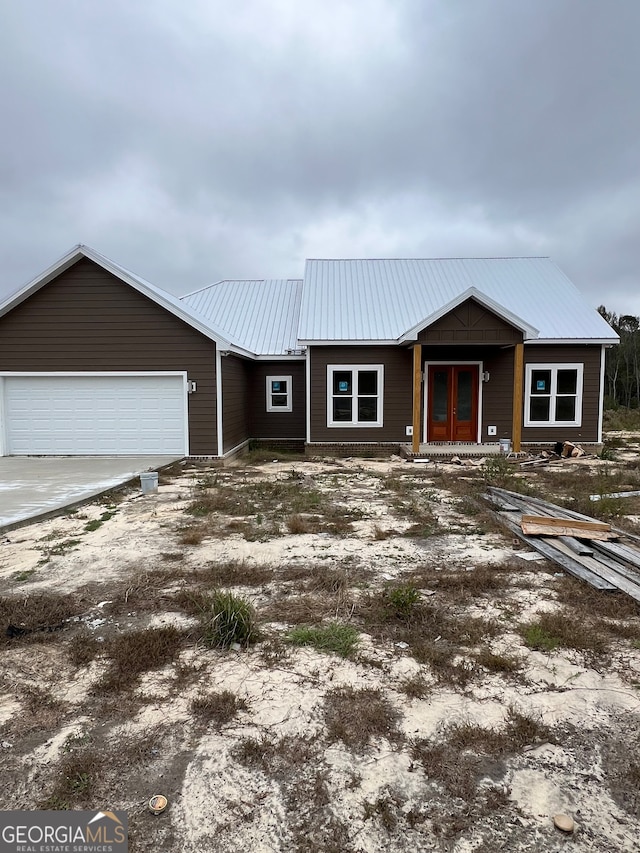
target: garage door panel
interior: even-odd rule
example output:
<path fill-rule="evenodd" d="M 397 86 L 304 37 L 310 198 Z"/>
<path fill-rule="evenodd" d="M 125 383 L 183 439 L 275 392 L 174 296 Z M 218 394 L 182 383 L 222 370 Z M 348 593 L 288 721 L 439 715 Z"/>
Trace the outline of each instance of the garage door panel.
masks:
<path fill-rule="evenodd" d="M 185 396 L 183 376 L 143 376 L 5 377 L 4 410 L 8 453 L 16 455 L 31 454 L 53 455 L 58 454 L 184 454 L 186 445 Z"/>

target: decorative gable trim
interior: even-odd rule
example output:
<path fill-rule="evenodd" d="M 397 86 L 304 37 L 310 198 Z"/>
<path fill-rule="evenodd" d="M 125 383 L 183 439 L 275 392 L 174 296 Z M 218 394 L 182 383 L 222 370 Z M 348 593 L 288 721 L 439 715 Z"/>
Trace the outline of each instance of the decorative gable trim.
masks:
<path fill-rule="evenodd" d="M 468 300 L 473 299 L 485 308 L 493 313 L 515 328 L 521 331 L 525 340 L 534 339 L 538 337 L 540 331 L 474 287 L 470 287 L 438 310 L 408 330 L 398 338 L 398 344 L 417 340 L 419 333 L 447 315 Z"/>

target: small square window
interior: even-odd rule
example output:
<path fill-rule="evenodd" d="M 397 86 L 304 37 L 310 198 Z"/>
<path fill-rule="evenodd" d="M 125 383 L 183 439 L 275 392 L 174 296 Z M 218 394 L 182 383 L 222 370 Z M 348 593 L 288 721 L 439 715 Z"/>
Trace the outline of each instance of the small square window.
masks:
<path fill-rule="evenodd" d="M 292 376 L 266 376 L 266 412 L 292 412 Z"/>

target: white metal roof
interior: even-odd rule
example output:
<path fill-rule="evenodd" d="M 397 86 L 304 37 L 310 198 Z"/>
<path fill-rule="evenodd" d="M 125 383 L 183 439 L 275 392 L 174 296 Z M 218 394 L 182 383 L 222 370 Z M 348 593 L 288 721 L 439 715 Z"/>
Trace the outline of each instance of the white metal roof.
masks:
<path fill-rule="evenodd" d="M 596 311 L 588 305 L 578 290 L 550 258 L 527 258 L 380 259 L 350 260 L 310 260 L 306 262 L 298 336 L 301 343 L 332 341 L 372 341 L 389 342 L 409 339 L 436 319 L 463 294 L 478 295 L 485 304 L 502 308 L 501 315 L 524 330 L 527 340 L 586 340 L 617 341 L 616 334 Z"/>
<path fill-rule="evenodd" d="M 244 347 L 257 355 L 283 355 L 297 347 L 297 330 L 302 293 L 302 281 L 297 279 L 266 279 L 262 280 L 224 280 L 183 297 L 181 301 L 197 312 L 200 316 L 217 324 Z"/>

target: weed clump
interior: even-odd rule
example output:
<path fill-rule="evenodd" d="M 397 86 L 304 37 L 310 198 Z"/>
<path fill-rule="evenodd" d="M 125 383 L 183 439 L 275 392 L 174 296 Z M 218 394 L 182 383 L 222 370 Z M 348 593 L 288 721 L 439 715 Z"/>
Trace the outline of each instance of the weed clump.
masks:
<path fill-rule="evenodd" d="M 206 644 L 213 648 L 227 649 L 236 644 L 245 648 L 258 639 L 254 608 L 249 601 L 230 592 L 216 590 L 209 596 L 203 597 L 203 604 L 199 614 L 204 631 L 203 638 Z"/>
<path fill-rule="evenodd" d="M 401 585 L 396 587 L 390 588 L 386 591 L 388 605 L 394 617 L 401 620 L 406 620 L 411 618 L 415 607 L 420 600 L 420 593 L 413 585 Z"/>

